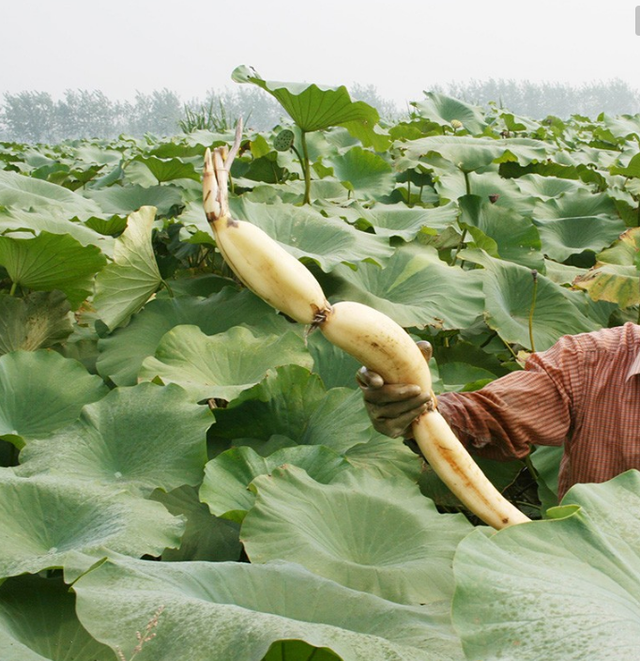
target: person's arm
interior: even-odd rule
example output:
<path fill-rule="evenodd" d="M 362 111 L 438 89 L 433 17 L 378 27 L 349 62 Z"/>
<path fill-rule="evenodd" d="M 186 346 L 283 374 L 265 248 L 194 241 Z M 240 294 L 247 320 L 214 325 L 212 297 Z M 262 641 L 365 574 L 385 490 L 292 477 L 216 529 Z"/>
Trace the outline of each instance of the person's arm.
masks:
<path fill-rule="evenodd" d="M 537 356 L 530 360 L 525 370 L 511 373 L 488 384 L 478 391 L 461 393 L 445 393 L 438 396 L 439 410 L 463 445 L 476 455 L 494 459 L 524 458 L 529 452 L 531 444 L 559 446 L 563 444 L 571 430 L 571 401 L 566 389 L 555 380 L 546 369 L 545 360 Z"/>
<path fill-rule="evenodd" d="M 572 416 L 572 395 L 573 385 L 567 375 L 576 373 L 565 363 L 576 360 L 572 339 L 568 337 L 562 339 L 548 351 L 532 355 L 525 369 L 497 379 L 478 391 L 466 393 L 444 393 L 438 396 L 438 409 L 465 446 L 475 454 L 491 458 L 506 459 L 527 456 L 530 444 L 561 445 L 570 433 Z M 369 413 L 377 430 L 391 436 L 400 436 L 425 407 L 424 394 L 403 386 L 384 384 L 381 398 L 387 402 L 370 403 L 374 389 L 370 384 L 363 392 Z M 375 407 L 376 419 L 372 416 L 371 406 Z"/>

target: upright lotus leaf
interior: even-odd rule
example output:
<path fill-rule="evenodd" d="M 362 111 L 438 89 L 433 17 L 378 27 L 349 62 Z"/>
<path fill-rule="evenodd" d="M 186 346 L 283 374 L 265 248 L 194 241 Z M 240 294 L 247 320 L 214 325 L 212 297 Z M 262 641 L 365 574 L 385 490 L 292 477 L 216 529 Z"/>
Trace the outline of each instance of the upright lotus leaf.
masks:
<path fill-rule="evenodd" d="M 537 446 L 530 456 L 530 459 L 536 474 L 536 480 L 538 484 L 538 496 L 541 502 L 543 516 L 546 516 L 547 509 L 558 506 L 558 494 L 559 472 L 560 464 L 564 451 L 564 447 L 546 446 Z"/>
<path fill-rule="evenodd" d="M 542 657 L 562 661 L 585 659 L 614 659 L 622 661 L 635 661 L 640 640 L 640 557 L 637 549 L 640 536 L 640 480 L 637 472 L 629 471 L 607 483 L 575 486 L 569 491 L 555 515 L 561 518 L 510 527 L 491 537 L 476 531 L 460 543 L 454 562 L 456 585 L 453 613 L 454 623 L 461 636 L 468 659 L 511 658 L 521 661 L 537 661 Z"/>
<path fill-rule="evenodd" d="M 238 66 L 232 74 L 233 81 L 241 83 L 252 83 L 274 96 L 303 132 L 309 132 L 326 129 L 335 126 L 343 126 L 355 137 L 362 141 L 364 145 L 373 147 L 378 151 L 384 151 L 389 145 L 389 137 L 376 131 L 375 127 L 379 120 L 379 115 L 376 109 L 362 101 L 352 101 L 346 87 L 331 88 L 321 87 L 315 84 L 291 83 L 264 80 L 253 70 L 245 66 Z"/>
<path fill-rule="evenodd" d="M 202 177 L 195 169 L 193 163 L 188 163 L 179 158 L 160 158 L 153 155 L 147 156 L 137 155 L 134 160 L 143 164 L 148 168 L 158 183 L 162 183 L 178 179 L 191 179 L 200 182 Z"/>
<path fill-rule="evenodd" d="M 99 190 L 85 191 L 86 195 L 91 197 L 99 206 L 97 212 L 92 215 L 97 215 L 101 212 L 112 215 L 127 215 L 140 210 L 144 207 L 155 207 L 159 216 L 167 216 L 174 210 L 178 210 L 183 204 L 181 189 L 172 185 L 162 185 L 146 187 L 139 185 L 129 185 L 125 186 L 113 186 Z"/>
<path fill-rule="evenodd" d="M 20 447 L 28 440 L 47 436 L 59 428 L 71 423 L 77 419 L 84 405 L 97 401 L 107 394 L 108 390 L 101 378 L 89 374 L 81 364 L 74 360 L 68 359 L 53 351 L 40 350 L 35 352 L 17 351 L 0 356 L 0 438 Z"/>
<path fill-rule="evenodd" d="M 290 651 L 302 641 L 313 647 L 330 649 L 343 661 L 463 661 L 460 645 L 448 622 L 427 607 L 416 608 L 392 603 L 366 593 L 354 591 L 310 573 L 298 565 L 283 563 L 256 566 L 246 563 L 156 563 L 124 558 L 110 560 L 82 576 L 72 587 L 77 596 L 77 616 L 93 637 L 115 649 L 120 648 L 128 659 L 136 643 L 135 632 L 144 630 L 147 623 L 160 606 L 164 608 L 154 631 L 157 635 L 143 650 L 155 661 L 174 661 L 178 659 L 233 659 L 237 661 L 262 661 L 273 644 L 282 641 L 281 650 Z"/>
<path fill-rule="evenodd" d="M 488 125 L 485 119 L 483 109 L 479 106 L 475 106 L 445 95 L 432 92 L 425 92 L 426 99 L 412 104 L 420 116 L 435 122 L 443 126 L 452 126 L 452 122 L 460 122 L 462 129 L 467 131 L 471 134 L 481 134 Z"/>
<path fill-rule="evenodd" d="M 473 228 L 477 228 L 487 237 L 495 241 L 498 256 L 508 261 L 512 261 L 539 270 L 544 268 L 543 257 L 540 251 L 541 245 L 540 235 L 529 219 L 506 207 L 500 207 L 476 195 L 465 195 L 458 200 L 460 211 L 460 225 L 469 229 L 473 236 Z"/>
<path fill-rule="evenodd" d="M 355 273 L 343 265 L 334 269 L 334 275 L 338 277 L 335 293 L 340 299 L 351 300 L 366 304 L 388 315 L 403 327 L 424 326 L 429 325 L 445 329 L 465 328 L 473 324 L 484 309 L 484 298 L 480 276 L 477 272 L 449 266 L 440 260 L 435 249 L 417 244 L 410 244 L 399 247 L 383 269 L 371 264 L 361 264 Z"/>
<path fill-rule="evenodd" d="M 142 207 L 139 211 L 131 214 L 128 218 L 127 228 L 115 242 L 113 262 L 104 268 L 96 279 L 94 305 L 104 323 L 112 330 L 126 322 L 130 316 L 142 308 L 151 296 L 162 285 L 162 279 L 154 253 L 151 239 L 152 229 L 156 211 L 154 207 Z"/>
<path fill-rule="evenodd" d="M 631 228 L 622 234 L 619 239 L 608 249 L 598 254 L 596 266 L 586 273 L 575 278 L 574 285 L 586 291 L 594 301 L 607 301 L 619 304 L 622 308 L 640 303 L 640 228 Z"/>
<path fill-rule="evenodd" d="M 85 406 L 78 421 L 57 431 L 48 439 L 30 441 L 21 454 L 21 465 L 15 469 L 19 475 L 32 475 L 45 474 L 123 489 L 147 495 L 154 489 L 172 490 L 186 484 L 197 485 L 201 481 L 202 467 L 206 461 L 206 431 L 213 421 L 213 417 L 207 407 L 195 405 L 184 390 L 175 385 L 161 387 L 147 382 L 131 388 L 115 389 L 98 402 Z"/>
<path fill-rule="evenodd" d="M 100 207 L 95 203 L 61 186 L 6 170 L 0 170 L 0 205 L 24 210 L 37 209 L 50 209 L 66 215 L 70 218 L 76 216 L 83 219 L 100 213 Z"/>
<path fill-rule="evenodd" d="M 446 159 L 465 172 L 477 171 L 494 163 L 515 162 L 524 167 L 533 162 L 544 161 L 550 152 L 550 147 L 544 142 L 527 138 L 514 138 L 497 140 L 492 138 L 461 136 L 429 136 L 401 144 L 406 150 L 405 157 L 399 162 L 404 164 L 417 162 L 422 158 L 431 155 L 438 155 Z"/>
<path fill-rule="evenodd" d="M 0 474 L 0 537 L 3 541 L 0 547 L 0 577 L 6 577 L 39 572 L 45 569 L 62 567 L 68 558 L 77 553 L 101 557 L 109 550 L 138 557 L 145 555 L 159 556 L 166 547 L 178 546 L 184 527 L 182 520 L 169 514 L 162 505 L 125 492 L 73 480 L 66 476 L 34 476 L 27 478 L 17 477 L 6 468 Z"/>
<path fill-rule="evenodd" d="M 241 324 L 264 333 L 281 334 L 292 328 L 289 322 L 249 290 L 238 291 L 230 286 L 206 298 L 187 296 L 152 300 L 139 312 L 132 317 L 131 321 L 126 327 L 118 329 L 107 337 L 99 340 L 98 347 L 100 351 L 97 362 L 97 368 L 100 374 L 108 377 L 115 383 L 122 386 L 135 384 L 144 359 L 149 356 L 153 356 L 164 334 L 178 325 L 197 325 L 206 335 L 214 335 Z"/>
<path fill-rule="evenodd" d="M 486 302 L 485 318 L 488 325 L 495 330 L 505 342 L 519 344 L 531 350 L 531 341 L 529 331 L 529 321 L 533 304 L 533 339 L 535 350 L 540 351 L 549 348 L 563 335 L 597 330 L 598 325 L 580 312 L 563 289 L 541 274 L 536 274 L 537 285 L 534 305 L 534 278 L 531 270 L 515 263 L 494 259 L 482 251 L 475 249 L 467 249 L 460 252 L 460 258 L 482 265 L 484 269 L 484 280 L 483 285 Z"/>
<path fill-rule="evenodd" d="M 191 325 L 180 325 L 167 332 L 160 342 L 154 356 L 144 360 L 140 378 L 151 379 L 158 377 L 165 383 L 178 383 L 199 401 L 214 398 L 231 400 L 263 379 L 268 371 L 280 365 L 292 363 L 311 368 L 312 360 L 304 345 L 304 340 L 293 331 L 278 335 L 255 334 L 245 327 L 234 327 L 223 333 L 208 337 L 198 327 Z"/>
<path fill-rule="evenodd" d="M 70 302 L 62 291 L 55 290 L 50 292 L 32 292 L 22 298 L 0 294 L 0 355 L 20 349 L 32 351 L 37 349 L 50 347 L 64 341 L 73 331 L 70 316 Z"/>
<path fill-rule="evenodd" d="M 13 238 L 9 235 L 0 237 L 0 265 L 5 268 L 13 284 L 28 289 L 39 291 L 61 290 L 65 293 L 74 309 L 78 307 L 92 291 L 93 277 L 106 264 L 106 259 L 98 247 L 91 245 L 83 246 L 70 235 L 52 234 L 44 231 L 32 238 Z"/>
<path fill-rule="evenodd" d="M 269 204 L 256 203 L 240 198 L 231 201 L 231 210 L 235 217 L 249 221 L 258 226 L 296 257 L 316 261 L 325 272 L 331 271 L 339 263 L 357 264 L 365 260 L 383 263 L 394 251 L 389 245 L 387 239 L 357 230 L 335 217 L 326 217 L 313 209 L 280 202 Z"/>
<path fill-rule="evenodd" d="M 297 467 L 284 467 L 254 480 L 252 487 L 257 491 L 256 503 L 244 519 L 240 534 L 246 551 L 253 564 L 280 558 L 301 564 L 311 571 L 353 589 L 374 594 L 394 602 L 415 605 L 450 601 L 453 595 L 452 559 L 457 545 L 473 528 L 463 515 L 444 515 L 438 513 L 433 502 L 421 495 L 417 486 L 404 478 L 377 479 L 365 472 L 344 472 L 329 485 L 321 485 Z"/>
<path fill-rule="evenodd" d="M 397 236 L 407 241 L 412 241 L 422 231 L 435 234 L 437 230 L 441 230 L 453 225 L 457 220 L 459 212 L 455 204 L 452 202 L 445 205 L 432 208 L 408 207 L 404 204 L 376 204 L 366 207 L 358 205 L 354 207 L 360 222 L 372 227 L 377 235 L 386 237 Z"/>
<path fill-rule="evenodd" d="M 162 555 L 162 560 L 170 562 L 203 560 L 211 562 L 236 561 L 240 559 L 242 552 L 242 547 L 239 540 L 239 526 L 235 523 L 212 515 L 208 507 L 198 499 L 198 491 L 190 486 L 183 486 L 168 493 L 155 490 L 150 499 L 160 501 L 172 515 L 186 517 L 186 526 L 179 548 L 167 548 Z"/>
<path fill-rule="evenodd" d="M 588 216 L 556 219 L 533 219 L 538 230 L 542 244 L 542 250 L 548 257 L 559 262 L 563 262 L 573 255 L 578 255 L 586 251 L 595 253 L 611 245 L 626 229 L 625 223 L 619 218 L 610 216 Z"/>
<path fill-rule="evenodd" d="M 330 162 L 333 167 L 334 174 L 357 199 L 378 199 L 390 194 L 395 186 L 395 178 L 390 164 L 381 156 L 373 152 L 365 150 L 358 146 L 355 146 L 343 153 L 332 157 Z"/>
<path fill-rule="evenodd" d="M 72 659 L 90 659 L 94 661 L 113 661 L 114 657 L 111 649 L 91 637 L 78 621 L 75 611 L 75 598 L 60 577 L 47 578 L 26 575 L 6 580 L 0 587 L 0 645 L 3 661 L 68 661 Z"/>
<path fill-rule="evenodd" d="M 303 365 L 284 365 L 270 373 L 257 385 L 245 391 L 228 407 L 216 411 L 216 424 L 211 431 L 211 436 L 224 439 L 235 444 L 249 444 L 262 453 L 268 440 L 275 435 L 290 438 L 291 444 L 308 445 L 323 445 L 341 453 L 358 444 L 367 442 L 371 437 L 371 424 L 363 406 L 360 391 L 336 387 L 326 391 L 318 376 L 309 372 Z"/>
<path fill-rule="evenodd" d="M 254 503 L 255 495 L 248 487 L 256 476 L 270 474 L 275 468 L 285 465 L 295 465 L 302 469 L 314 480 L 321 483 L 328 483 L 341 471 L 349 468 L 350 464 L 337 453 L 323 446 L 296 446 L 281 449 L 264 458 L 250 448 L 246 447 L 233 448 L 224 452 L 205 465 L 205 476 L 199 494 L 202 501 L 207 504 L 212 514 L 234 521 L 241 522 Z"/>

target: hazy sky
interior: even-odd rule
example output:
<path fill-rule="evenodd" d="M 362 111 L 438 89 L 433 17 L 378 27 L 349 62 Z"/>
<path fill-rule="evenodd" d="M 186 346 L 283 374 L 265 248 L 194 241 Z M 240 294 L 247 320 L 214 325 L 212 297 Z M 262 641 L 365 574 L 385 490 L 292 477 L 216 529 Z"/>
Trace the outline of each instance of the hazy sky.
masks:
<path fill-rule="evenodd" d="M 265 79 L 334 85 L 375 84 L 381 96 L 400 103 L 421 98 L 423 90 L 435 83 L 472 79 L 507 78 L 578 83 L 619 78 L 640 89 L 640 36 L 635 35 L 635 8 L 640 0 L 385 0 L 327 0 L 311 4 L 300 0 L 207 0 L 111 0 L 102 3 L 89 0 L 2 0 L 3 36 L 1 44 L 0 93 L 27 90 L 48 91 L 57 98 L 67 89 L 100 89 L 113 99 L 133 98 L 137 89 L 145 93 L 166 87 L 179 93 L 184 100 L 205 96 L 206 90 L 232 88 L 231 72 L 239 63 L 253 66 Z"/>

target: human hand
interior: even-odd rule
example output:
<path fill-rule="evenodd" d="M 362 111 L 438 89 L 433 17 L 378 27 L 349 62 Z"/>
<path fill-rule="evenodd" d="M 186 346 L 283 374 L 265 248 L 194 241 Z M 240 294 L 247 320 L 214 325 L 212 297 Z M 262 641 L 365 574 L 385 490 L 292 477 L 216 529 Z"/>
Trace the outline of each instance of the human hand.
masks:
<path fill-rule="evenodd" d="M 375 429 L 380 433 L 395 438 L 400 436 L 411 437 L 411 423 L 424 412 L 434 409 L 435 405 L 434 398 L 431 392 L 422 392 L 419 386 L 414 384 L 386 384 L 381 375 L 371 371 L 363 366 L 356 374 L 356 379 L 363 393 L 365 407 Z M 417 344 L 427 362 L 431 358 L 432 348 L 429 342 L 420 340 Z"/>

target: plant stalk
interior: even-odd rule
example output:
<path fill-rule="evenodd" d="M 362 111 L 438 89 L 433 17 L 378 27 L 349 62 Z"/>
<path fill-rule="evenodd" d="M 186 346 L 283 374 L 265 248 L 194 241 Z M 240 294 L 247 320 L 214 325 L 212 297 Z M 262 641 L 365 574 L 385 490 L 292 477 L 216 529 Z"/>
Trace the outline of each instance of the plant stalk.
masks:
<path fill-rule="evenodd" d="M 301 131 L 301 142 L 303 153 L 303 169 L 305 180 L 305 185 L 304 204 L 310 204 L 310 189 L 311 183 L 310 168 L 308 152 L 306 140 L 306 133 L 303 131 Z"/>
<path fill-rule="evenodd" d="M 532 352 L 535 352 L 535 347 L 533 333 L 533 319 L 537 295 L 538 279 L 538 272 L 534 268 L 531 272 L 533 280 L 532 302 L 531 304 L 528 323 L 529 327 L 529 335 L 531 348 Z"/>

